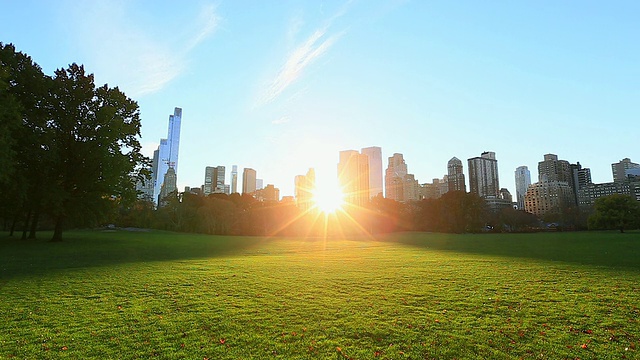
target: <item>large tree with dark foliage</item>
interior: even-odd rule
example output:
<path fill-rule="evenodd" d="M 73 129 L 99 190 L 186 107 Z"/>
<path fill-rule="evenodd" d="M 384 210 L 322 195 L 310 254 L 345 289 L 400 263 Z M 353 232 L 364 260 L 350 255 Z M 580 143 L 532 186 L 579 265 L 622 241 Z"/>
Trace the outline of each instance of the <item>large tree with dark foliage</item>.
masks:
<path fill-rule="evenodd" d="M 619 230 L 622 234 L 625 230 L 636 229 L 640 227 L 640 203 L 634 197 L 627 195 L 616 194 L 599 198 L 595 201 L 593 214 L 589 217 L 588 222 L 589 229 L 612 229 Z"/>
<path fill-rule="evenodd" d="M 47 181 L 48 149 L 49 135 L 46 123 L 48 116 L 48 93 L 51 79 L 44 75 L 40 67 L 27 55 L 16 51 L 12 44 L 4 45 L 0 43 L 0 110 L 0 141 L 2 164 L 2 173 L 6 175 L 0 181 L 3 190 L 0 199 L 4 217 L 11 218 L 11 234 L 19 221 L 23 223 L 23 238 L 25 237 L 29 223 L 36 225 L 41 203 L 42 194 Z"/>
<path fill-rule="evenodd" d="M 51 146 L 52 156 L 52 168 L 56 171 L 51 180 L 51 213 L 55 221 L 54 241 L 60 241 L 65 220 L 97 222 L 117 202 L 135 200 L 135 178 L 133 174 L 146 159 L 140 152 L 141 147 L 139 142 L 140 124 L 138 105 L 117 88 L 110 88 L 106 85 L 95 88 L 93 74 L 86 75 L 83 67 L 73 63 L 68 69 L 60 69 L 55 72 L 52 89 L 52 112 L 48 125 L 53 133 Z"/>
<path fill-rule="evenodd" d="M 7 140 L 0 138 L 0 147 L 9 147 L 8 155 L 0 161 L 7 161 L 14 174 L 6 183 L 6 197 L 15 217 L 25 217 L 24 223 L 25 229 L 30 220 L 34 233 L 40 212 L 47 213 L 56 225 L 52 241 L 61 241 L 64 225 L 93 225 L 99 222 L 121 202 L 136 200 L 135 180 L 146 175 L 144 168 L 148 160 L 140 152 L 140 123 L 138 105 L 117 88 L 111 88 L 106 85 L 95 87 L 93 74 L 85 74 L 84 67 L 73 63 L 66 69 L 58 69 L 53 77 L 46 76 L 28 56 L 16 51 L 14 45 L 0 45 L 0 108 L 17 109 L 0 112 L 2 126 L 11 129 Z M 18 111 L 19 126 L 12 126 Z"/>

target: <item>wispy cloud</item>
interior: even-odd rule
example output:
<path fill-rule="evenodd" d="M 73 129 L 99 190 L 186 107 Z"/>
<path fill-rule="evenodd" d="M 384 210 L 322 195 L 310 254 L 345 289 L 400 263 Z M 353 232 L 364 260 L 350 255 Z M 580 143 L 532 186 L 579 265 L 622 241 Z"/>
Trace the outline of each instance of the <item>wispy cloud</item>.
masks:
<path fill-rule="evenodd" d="M 294 47 L 294 49 L 287 55 L 283 65 L 278 72 L 273 80 L 269 85 L 259 101 L 259 105 L 267 104 L 274 100 L 302 76 L 306 68 L 327 52 L 331 46 L 335 44 L 345 32 L 330 32 L 330 29 L 335 19 L 345 15 L 350 1 L 341 7 L 337 13 L 325 21 L 325 25 L 316 29 L 302 42 Z M 291 20 L 287 36 L 289 40 L 297 34 L 303 24 L 302 20 L 300 16 L 296 16 Z"/>
<path fill-rule="evenodd" d="M 274 125 L 281 125 L 290 122 L 291 119 L 287 116 L 286 115 L 272 121 L 271 123 Z"/>
<path fill-rule="evenodd" d="M 143 25 L 137 21 L 135 11 L 127 1 L 93 1 L 81 4 L 72 15 L 69 24 L 72 34 L 87 52 L 84 61 L 88 70 L 96 73 L 97 81 L 118 85 L 126 91 L 129 96 L 136 97 L 159 91 L 185 71 L 187 67 L 189 53 L 211 35 L 216 29 L 220 21 L 214 5 L 209 4 L 202 7 L 195 18 L 189 32 L 181 36 L 166 36 L 166 24 Z"/>
<path fill-rule="evenodd" d="M 220 21 L 220 17 L 216 14 L 216 8 L 213 4 L 209 4 L 204 6 L 200 12 L 198 22 L 198 26 L 197 33 L 190 39 L 186 48 L 186 51 L 190 51 L 207 38 L 211 34 L 215 31 L 218 26 Z"/>

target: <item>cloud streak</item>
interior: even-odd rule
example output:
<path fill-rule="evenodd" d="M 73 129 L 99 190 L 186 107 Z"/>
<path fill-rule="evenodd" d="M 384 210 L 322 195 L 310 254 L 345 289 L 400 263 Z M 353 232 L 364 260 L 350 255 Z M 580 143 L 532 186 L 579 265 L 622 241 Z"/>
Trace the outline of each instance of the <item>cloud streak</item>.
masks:
<path fill-rule="evenodd" d="M 109 1 L 86 2 L 78 8 L 71 25 L 72 36 L 77 37 L 80 43 L 86 44 L 87 56 L 86 63 L 88 71 L 95 72 L 98 81 L 117 85 L 125 90 L 129 96 L 136 97 L 156 92 L 164 88 L 167 84 L 181 75 L 187 67 L 189 53 L 209 37 L 217 29 L 220 19 L 217 15 L 215 6 L 209 4 L 201 8 L 191 30 L 181 37 L 160 36 L 164 28 L 145 27 L 136 21 L 131 21 L 136 15 L 127 2 Z"/>
<path fill-rule="evenodd" d="M 350 2 L 347 2 L 339 11 L 326 21 L 326 25 L 317 29 L 301 43 L 292 50 L 288 55 L 283 65 L 262 96 L 259 105 L 267 104 L 273 101 L 289 87 L 299 79 L 310 65 L 325 54 L 339 39 L 345 32 L 341 32 L 330 34 L 329 30 L 334 20 L 344 15 Z M 291 37 L 298 32 L 303 22 L 298 16 L 291 21 L 288 37 Z"/>

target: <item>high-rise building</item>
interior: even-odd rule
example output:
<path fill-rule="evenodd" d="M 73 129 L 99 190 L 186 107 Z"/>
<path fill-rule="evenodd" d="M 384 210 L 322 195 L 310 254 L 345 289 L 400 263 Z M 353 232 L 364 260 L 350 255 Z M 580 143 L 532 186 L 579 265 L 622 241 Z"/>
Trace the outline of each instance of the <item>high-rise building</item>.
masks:
<path fill-rule="evenodd" d="M 592 183 L 590 168 L 583 168 L 581 164 L 578 162 L 575 164 L 570 164 L 571 171 L 572 175 L 572 187 L 574 194 L 575 201 L 575 205 L 579 205 L 578 196 L 578 192 Z"/>
<path fill-rule="evenodd" d="M 635 163 L 631 162 L 630 158 L 625 158 L 620 161 L 616 163 L 611 164 L 612 169 L 612 173 L 614 182 L 620 182 L 627 181 L 627 171 L 631 169 L 640 169 L 640 164 Z"/>
<path fill-rule="evenodd" d="M 566 181 L 540 181 L 530 185 L 525 196 L 525 210 L 530 213 L 534 214 L 541 217 L 548 213 L 561 213 L 563 209 L 571 206 L 575 203 L 573 191 Z"/>
<path fill-rule="evenodd" d="M 232 165 L 231 180 L 231 193 L 237 193 L 237 177 L 238 173 L 237 172 L 237 165 Z"/>
<path fill-rule="evenodd" d="M 475 194 L 483 198 L 498 197 L 500 188 L 499 183 L 497 161 L 494 152 L 483 152 L 480 157 L 476 157 L 468 159 L 469 174 L 470 192 Z"/>
<path fill-rule="evenodd" d="M 402 178 L 403 182 L 402 186 L 403 190 L 403 201 L 407 202 L 408 201 L 416 201 L 420 199 L 420 187 L 418 182 L 413 174 L 407 174 Z"/>
<path fill-rule="evenodd" d="M 161 191 L 158 199 L 158 203 L 160 207 L 164 206 L 167 202 L 166 200 L 168 196 L 177 190 L 177 175 L 173 167 L 169 167 L 163 179 Z"/>
<path fill-rule="evenodd" d="M 256 172 L 254 169 L 248 168 L 244 168 L 243 172 L 242 191 L 243 194 L 249 194 L 251 195 L 255 193 L 256 189 Z"/>
<path fill-rule="evenodd" d="M 565 182 L 571 186 L 573 183 L 573 176 L 571 171 L 571 167 L 569 162 L 565 160 L 559 160 L 557 155 L 553 154 L 544 154 L 544 160 L 538 163 L 539 182 L 547 182 L 558 181 Z"/>
<path fill-rule="evenodd" d="M 264 183 L 263 179 L 256 179 L 256 190 L 259 190 L 264 188 L 263 183 L 264 185 Z"/>
<path fill-rule="evenodd" d="M 423 191 L 420 186 L 414 175 L 408 173 L 407 166 L 402 154 L 396 153 L 394 155 L 388 158 L 389 162 L 386 170 L 385 185 L 385 193 L 386 198 L 395 200 L 401 202 L 415 201 L 423 197 Z"/>
<path fill-rule="evenodd" d="M 386 170 L 385 183 L 385 198 L 392 199 L 398 201 L 404 201 L 403 180 L 404 176 L 407 175 L 407 166 L 402 154 L 398 153 L 394 153 L 394 155 L 388 158 L 388 166 Z"/>
<path fill-rule="evenodd" d="M 203 186 L 203 192 L 205 196 L 209 195 L 209 194 L 213 193 L 214 183 L 214 171 L 215 167 L 211 167 L 207 166 L 205 169 L 205 178 Z"/>
<path fill-rule="evenodd" d="M 216 167 L 205 167 L 204 196 L 214 193 L 225 193 L 225 166 L 218 166 Z"/>
<path fill-rule="evenodd" d="M 444 175 L 442 179 L 434 178 L 431 183 L 427 183 L 420 185 L 420 199 L 437 199 L 448 192 L 449 188 L 448 175 Z"/>
<path fill-rule="evenodd" d="M 556 154 L 544 154 L 544 160 L 538 163 L 538 175 L 539 181 L 529 186 L 525 196 L 525 210 L 538 216 L 542 216 L 548 213 L 561 213 L 569 207 L 573 207 L 577 205 L 577 187 L 584 186 L 576 179 L 582 177 L 582 182 L 590 181 L 590 171 L 583 171 L 582 167 L 579 163 L 572 165 L 567 160 L 559 160 Z"/>
<path fill-rule="evenodd" d="M 313 193 L 315 190 L 316 184 L 315 172 L 313 168 L 310 168 L 306 175 L 297 175 L 295 178 L 295 200 L 298 207 L 303 210 L 307 210 L 311 208 L 312 204 Z"/>
<path fill-rule="evenodd" d="M 367 155 L 369 162 L 369 191 L 370 189 L 369 197 L 373 198 L 379 195 L 382 196 L 383 192 L 383 176 L 382 153 L 380 147 L 369 147 L 360 149 L 362 154 Z"/>
<path fill-rule="evenodd" d="M 214 171 L 215 187 L 213 190 L 214 193 L 225 193 L 225 167 L 223 166 L 217 166 Z"/>
<path fill-rule="evenodd" d="M 348 150 L 339 152 L 338 175 L 338 180 L 345 197 L 345 202 L 362 207 L 368 203 L 370 194 L 369 187 L 369 160 L 366 154 L 361 154 L 354 150 Z"/>
<path fill-rule="evenodd" d="M 463 168 L 462 161 L 455 157 L 449 160 L 447 165 L 448 171 L 448 191 L 461 191 L 466 192 L 466 188 L 465 177 L 463 172 Z"/>
<path fill-rule="evenodd" d="M 531 183 L 531 176 L 527 166 L 519 166 L 515 171 L 516 200 L 517 207 L 520 211 L 525 209 L 525 196 L 528 188 Z"/>
<path fill-rule="evenodd" d="M 165 175 L 170 167 L 172 167 L 177 176 L 178 168 L 178 158 L 182 112 L 181 108 L 176 107 L 174 110 L 174 114 L 169 116 L 169 122 L 168 135 L 166 139 L 161 139 L 159 147 L 154 153 L 154 162 L 152 167 L 154 184 L 154 199 L 157 199 L 160 194 Z"/>

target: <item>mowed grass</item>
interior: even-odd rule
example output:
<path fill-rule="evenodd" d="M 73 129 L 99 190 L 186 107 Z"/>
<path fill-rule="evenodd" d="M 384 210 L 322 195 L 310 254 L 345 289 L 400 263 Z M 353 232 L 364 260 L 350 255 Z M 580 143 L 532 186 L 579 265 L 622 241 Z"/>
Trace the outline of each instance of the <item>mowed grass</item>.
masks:
<path fill-rule="evenodd" d="M 187 359 L 260 359 L 264 358 L 395 359 L 506 359 L 516 358 L 573 359 L 631 359 L 640 357 L 640 233 L 574 233 L 457 235 L 408 233 L 371 238 L 311 239 L 209 236 L 160 232 L 127 232 L 69 231 L 63 243 L 31 242 L 0 237 L 0 358 L 38 359 L 134 359 L 138 358 Z"/>

